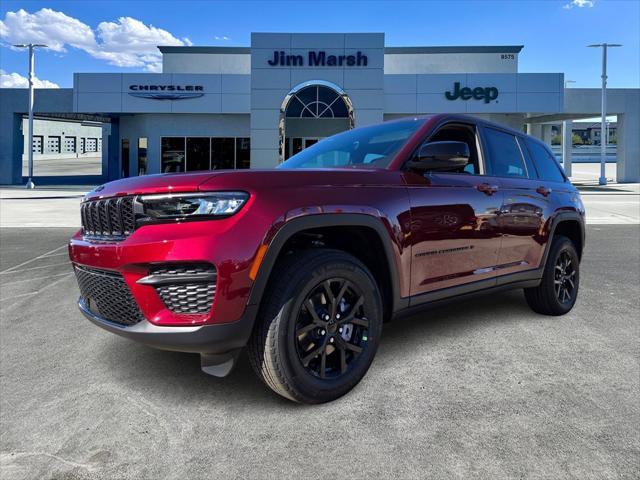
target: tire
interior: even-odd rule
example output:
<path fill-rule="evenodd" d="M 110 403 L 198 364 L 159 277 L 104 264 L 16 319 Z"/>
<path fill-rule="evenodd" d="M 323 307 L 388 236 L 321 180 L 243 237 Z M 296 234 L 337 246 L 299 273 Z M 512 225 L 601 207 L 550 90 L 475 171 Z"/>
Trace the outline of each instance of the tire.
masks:
<path fill-rule="evenodd" d="M 329 249 L 310 249 L 293 253 L 277 264 L 269 280 L 270 284 L 265 294 L 248 347 L 249 357 L 252 367 L 262 381 L 276 393 L 295 402 L 313 404 L 328 402 L 345 395 L 363 378 L 372 362 L 378 346 L 383 322 L 381 294 L 373 277 L 365 265 L 354 257 L 342 251 Z"/>
<path fill-rule="evenodd" d="M 539 286 L 534 288 L 529 288 L 524 290 L 526 300 L 531 309 L 539 314 L 557 316 L 566 314 L 572 309 L 576 301 L 579 287 L 579 258 L 574 244 L 567 237 L 560 235 L 553 238 L 544 270 L 543 277 Z M 567 261 L 571 263 L 567 265 Z"/>

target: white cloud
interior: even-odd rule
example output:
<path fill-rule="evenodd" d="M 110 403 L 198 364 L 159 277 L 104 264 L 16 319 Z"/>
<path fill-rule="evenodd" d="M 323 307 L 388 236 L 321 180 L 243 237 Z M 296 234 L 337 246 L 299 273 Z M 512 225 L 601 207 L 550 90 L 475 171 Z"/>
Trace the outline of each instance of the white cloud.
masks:
<path fill-rule="evenodd" d="M 39 11 L 31 14 L 22 9 L 15 12 L 7 12 L 4 20 L 0 20 L 0 37 L 11 44 L 28 43 L 40 43 L 47 44 L 51 50 L 64 53 L 66 45 L 82 49 L 92 48 L 95 44 L 94 36 L 90 27 L 76 19 L 59 12 L 44 7 Z"/>
<path fill-rule="evenodd" d="M 214 38 L 217 41 L 229 41 L 230 39 L 231 38 L 225 35 L 219 36 L 215 35 Z"/>
<path fill-rule="evenodd" d="M 0 68 L 0 88 L 28 88 L 28 78 L 21 75 L 15 72 L 9 74 Z M 36 77 L 34 79 L 34 88 L 59 88 L 59 85 L 53 82 L 46 80 L 41 80 Z"/>
<path fill-rule="evenodd" d="M 95 58 L 102 59 L 113 65 L 124 67 L 141 67 L 148 71 L 160 71 L 162 61 L 157 46 L 162 45 L 180 46 L 193 44 L 188 38 L 179 39 L 166 30 L 145 24 L 139 20 L 129 17 L 120 17 L 114 22 L 101 22 L 95 30 L 79 20 L 54 10 L 43 8 L 33 14 L 21 9 L 16 12 L 7 12 L 4 20 L 0 20 L 0 38 L 10 45 L 17 43 L 46 43 L 52 51 L 65 52 L 67 45 L 84 51 Z"/>
<path fill-rule="evenodd" d="M 574 7 L 581 8 L 591 8 L 595 5 L 595 0 L 572 0 L 571 2 L 564 5 L 563 8 L 568 10 L 574 8 Z"/>

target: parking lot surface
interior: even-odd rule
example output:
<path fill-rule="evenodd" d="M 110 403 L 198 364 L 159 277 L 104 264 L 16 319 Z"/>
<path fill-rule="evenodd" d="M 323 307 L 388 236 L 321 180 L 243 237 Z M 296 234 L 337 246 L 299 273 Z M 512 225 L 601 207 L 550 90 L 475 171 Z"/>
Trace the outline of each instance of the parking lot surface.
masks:
<path fill-rule="evenodd" d="M 579 301 L 571 314 L 558 318 L 539 316 L 529 310 L 520 291 L 501 294 L 433 309 L 385 326 L 380 350 L 367 376 L 350 394 L 333 403 L 317 406 L 298 406 L 275 395 L 257 380 L 244 357 L 230 377 L 219 379 L 201 373 L 197 355 L 157 351 L 104 332 L 86 321 L 76 309 L 77 290 L 64 245 L 73 228 L 1 228 L 0 411 L 0 475 L 2 479 L 316 478 L 584 478 L 640 478 L 639 230 L 637 225 L 589 225 Z"/>

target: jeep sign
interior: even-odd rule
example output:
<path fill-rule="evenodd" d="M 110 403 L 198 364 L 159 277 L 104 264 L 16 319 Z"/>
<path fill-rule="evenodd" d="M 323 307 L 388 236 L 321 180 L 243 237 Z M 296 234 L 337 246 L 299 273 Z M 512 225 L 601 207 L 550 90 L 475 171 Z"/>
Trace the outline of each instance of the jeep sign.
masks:
<path fill-rule="evenodd" d="M 445 92 L 445 97 L 449 100 L 455 100 L 459 98 L 465 101 L 471 99 L 480 100 L 484 100 L 484 103 L 489 103 L 497 98 L 499 93 L 498 89 L 494 87 L 477 87 L 472 89 L 468 87 L 460 88 L 460 82 L 455 82 L 453 92 L 449 91 Z"/>

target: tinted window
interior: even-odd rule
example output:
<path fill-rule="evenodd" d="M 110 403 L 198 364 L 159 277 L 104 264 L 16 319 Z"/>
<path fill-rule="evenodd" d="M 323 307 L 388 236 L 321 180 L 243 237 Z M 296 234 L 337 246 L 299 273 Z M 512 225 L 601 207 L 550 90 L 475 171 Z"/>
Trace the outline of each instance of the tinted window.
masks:
<path fill-rule="evenodd" d="M 521 152 L 514 135 L 490 128 L 485 128 L 485 139 L 488 161 L 489 174 L 497 176 L 510 177 L 522 177 L 526 178 L 527 174 Z"/>
<path fill-rule="evenodd" d="M 537 142 L 527 139 L 527 144 L 535 163 L 541 179 L 548 181 L 560 182 L 564 182 L 565 180 L 560 170 L 560 166 L 552 155 L 548 151 L 545 147 Z"/>
<path fill-rule="evenodd" d="M 396 154 L 413 134 L 423 123 L 424 119 L 412 119 L 359 128 L 342 133 L 325 139 L 293 156 L 277 168 L 288 169 L 346 167 L 364 167 L 385 168 Z M 294 144 L 294 152 L 296 148 Z"/>

